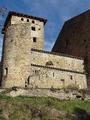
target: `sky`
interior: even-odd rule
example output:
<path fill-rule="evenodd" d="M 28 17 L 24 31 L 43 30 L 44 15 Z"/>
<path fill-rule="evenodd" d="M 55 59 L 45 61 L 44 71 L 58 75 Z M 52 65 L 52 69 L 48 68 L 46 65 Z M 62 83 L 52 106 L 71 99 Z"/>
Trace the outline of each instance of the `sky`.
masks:
<path fill-rule="evenodd" d="M 0 7 L 8 8 L 6 9 L 9 11 L 14 11 L 24 13 L 30 15 L 46 18 L 44 19 L 47 19 L 47 22 L 45 26 L 45 48 L 43 49 L 50 51 L 52 48 L 57 38 L 60 31 L 63 26 L 64 22 L 73 17 L 78 15 L 83 12 L 87 11 L 86 10 L 90 9 L 90 0 L 0 0 Z M 3 36 L 0 33 L 0 55 L 1 53 L 2 47 L 2 43 L 3 39 L 2 41 Z M 4 22 L 5 18 L 5 17 L 0 16 L 0 22 Z"/>

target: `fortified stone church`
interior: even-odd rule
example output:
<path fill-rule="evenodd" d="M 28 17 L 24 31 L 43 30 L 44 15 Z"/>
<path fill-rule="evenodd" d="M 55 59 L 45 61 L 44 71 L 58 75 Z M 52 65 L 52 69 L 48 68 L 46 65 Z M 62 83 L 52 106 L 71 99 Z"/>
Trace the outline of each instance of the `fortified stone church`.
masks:
<path fill-rule="evenodd" d="M 77 41 L 76 47 L 71 44 L 77 40 L 75 37 L 73 38 L 72 34 L 75 34 L 76 37 L 77 35 L 74 31 L 78 30 L 79 25 L 83 26 L 82 25 L 82 22 L 77 18 L 74 24 L 78 27 L 74 28 L 72 23 L 66 26 L 70 25 L 69 29 L 65 29 L 63 32 L 63 42 L 61 39 L 60 41 L 62 41 L 61 44 L 55 44 L 53 48 L 52 52 L 44 51 L 44 27 L 46 23 L 47 20 L 42 18 L 27 15 L 19 13 L 13 12 L 9 12 L 9 13 L 6 19 L 2 33 L 4 34 L 3 47 L 2 53 L 1 68 L 1 87 L 6 88 L 14 87 L 14 86 L 18 87 L 37 88 L 52 88 L 50 87 L 57 88 L 62 88 L 70 86 L 76 86 L 80 89 L 86 89 L 87 87 L 87 72 L 85 68 L 84 59 L 82 56 L 78 56 L 73 54 L 69 54 L 69 53 L 66 48 L 70 48 L 68 47 L 63 47 L 63 45 L 66 40 L 69 42 L 72 38 L 72 43 L 70 42 L 71 47 L 69 47 L 73 49 L 70 49 L 71 51 L 77 47 L 78 42 Z M 82 30 L 81 28 L 77 33 L 81 32 Z M 62 49 L 60 52 L 59 48 L 59 45 Z M 84 32 L 83 31 L 80 35 L 84 34 Z M 88 33 L 90 30 L 88 29 L 87 30 Z M 86 40 L 87 39 L 87 35 L 85 39 Z M 81 39 L 83 37 L 80 37 L 80 41 Z M 89 11 L 89 15 L 90 17 L 90 13 Z M 68 36 L 67 38 L 64 36 Z M 62 52 L 63 50 L 64 48 L 64 52 Z M 76 52 L 80 52 L 79 50 Z M 79 16 L 83 16 L 83 13 L 82 15 Z M 59 38 L 58 37 L 58 40 L 59 42 Z M 83 18 L 82 21 L 84 20 Z M 73 32 L 72 30 L 73 27 Z"/>

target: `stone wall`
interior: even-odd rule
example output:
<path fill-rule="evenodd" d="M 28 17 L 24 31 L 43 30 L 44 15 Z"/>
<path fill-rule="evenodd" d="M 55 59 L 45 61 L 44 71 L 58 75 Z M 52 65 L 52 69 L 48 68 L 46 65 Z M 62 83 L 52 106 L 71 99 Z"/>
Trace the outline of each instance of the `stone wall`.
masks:
<path fill-rule="evenodd" d="M 44 25 L 43 21 L 41 24 L 41 21 L 35 20 L 33 24 L 32 19 L 27 18 L 23 17 L 13 16 L 11 18 L 11 21 L 9 21 L 9 26 L 6 27 L 5 31 L 3 48 L 2 65 L 3 63 L 2 80 L 2 87 L 8 88 L 11 87 L 15 86 L 20 87 L 28 87 L 33 88 L 37 87 L 42 88 L 61 88 L 69 86 L 69 85 L 78 86 L 80 89 L 87 88 L 86 74 L 85 73 L 84 67 L 84 63 L 82 59 L 78 59 L 74 57 L 63 55 L 61 54 L 59 55 L 48 52 L 46 52 L 39 49 L 43 49 L 44 37 Z M 33 41 L 33 39 L 35 36 L 37 40 Z M 32 30 L 32 27 L 34 27 L 34 30 Z M 35 50 L 36 47 L 39 50 Z"/>
<path fill-rule="evenodd" d="M 4 42 L 3 59 L 3 71 L 2 86 L 4 87 L 19 86 L 19 85 L 21 86 L 25 86 L 25 78 L 26 80 L 29 73 L 30 73 L 29 68 L 30 70 L 30 56 L 31 44 L 28 43 L 32 43 L 30 41 L 30 33 L 31 27 L 28 25 L 27 27 L 25 24 L 21 25 L 17 24 L 19 25 L 12 25 L 8 27 L 6 32 L 5 35 Z"/>
<path fill-rule="evenodd" d="M 78 59 L 73 57 L 60 54 L 61 55 L 53 54 L 52 52 L 52 54 L 49 52 L 42 51 L 36 50 L 32 50 L 31 52 L 32 58 L 31 56 L 32 62 L 31 63 L 33 64 L 47 66 L 57 68 L 68 70 L 75 71 L 82 73 L 84 73 L 85 72 L 84 67 L 84 63 L 83 59 Z"/>
<path fill-rule="evenodd" d="M 52 97 L 57 98 L 61 100 L 73 100 L 77 99 L 82 100 L 90 100 L 90 94 L 84 93 L 86 92 L 84 92 L 81 90 L 75 90 L 71 89 L 73 90 L 67 89 L 52 89 L 54 90 L 50 89 L 41 89 L 35 88 L 37 89 L 32 89 L 28 88 L 30 89 L 16 88 L 15 90 L 9 89 L 2 90 L 4 89 L 1 90 L 0 88 L 0 92 L 5 94 L 6 95 L 14 97 L 19 96 L 29 96 L 33 97 L 31 96 L 36 97 Z M 88 92 L 89 93 L 90 91 Z"/>
<path fill-rule="evenodd" d="M 29 30 L 30 34 L 30 45 L 32 40 L 33 42 L 33 37 L 36 37 L 37 38 L 36 43 L 34 43 L 32 44 L 32 48 L 40 49 L 44 49 L 44 23 L 38 20 L 33 19 L 25 17 L 21 16 L 23 17 L 13 15 L 11 18 L 11 25 L 15 25 L 18 24 L 22 25 L 25 24 L 26 26 L 30 26 L 32 30 L 32 27 L 35 27 L 35 31 L 31 30 Z"/>
<path fill-rule="evenodd" d="M 78 59 L 71 56 L 69 56 L 62 54 L 59 55 L 54 53 L 44 51 L 33 49 L 31 51 L 31 66 L 30 75 L 28 79 L 27 78 L 26 86 L 36 88 L 34 87 L 43 88 L 52 88 L 50 87 L 57 88 L 64 88 L 70 86 L 76 86 L 80 88 L 80 89 L 87 88 L 87 83 L 85 71 L 84 66 L 84 61 L 82 59 Z"/>
<path fill-rule="evenodd" d="M 10 21 L 8 21 L 9 23 L 5 30 L 3 46 L 3 50 L 2 61 L 3 65 L 2 78 L 2 87 L 7 87 L 18 86 L 25 87 L 25 81 L 27 80 L 30 73 L 31 59 L 31 48 L 34 48 L 43 49 L 44 43 L 44 23 L 40 21 L 36 20 L 35 20 L 33 24 L 32 19 L 26 18 L 24 16 L 22 21 L 22 17 L 14 16 L 13 15 Z M 34 41 L 33 39 L 35 36 L 36 40 Z M 32 28 L 33 26 L 35 30 L 32 30 Z M 29 22 L 26 20 L 29 19 Z"/>
<path fill-rule="evenodd" d="M 29 78 L 28 79 L 28 87 L 33 88 L 59 88 L 74 87 L 78 87 L 80 89 L 87 88 L 86 75 L 84 74 L 72 72 L 59 69 L 58 69 L 47 67 L 36 65 L 31 65 L 31 69 Z"/>

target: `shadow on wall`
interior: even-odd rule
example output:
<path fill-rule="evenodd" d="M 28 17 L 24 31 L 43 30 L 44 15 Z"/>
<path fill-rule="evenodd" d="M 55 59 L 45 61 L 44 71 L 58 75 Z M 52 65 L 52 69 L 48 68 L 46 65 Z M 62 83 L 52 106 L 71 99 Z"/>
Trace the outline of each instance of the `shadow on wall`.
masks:
<path fill-rule="evenodd" d="M 86 112 L 87 111 L 80 108 L 76 107 L 74 110 L 74 117 L 70 120 L 90 120 L 90 114 Z"/>

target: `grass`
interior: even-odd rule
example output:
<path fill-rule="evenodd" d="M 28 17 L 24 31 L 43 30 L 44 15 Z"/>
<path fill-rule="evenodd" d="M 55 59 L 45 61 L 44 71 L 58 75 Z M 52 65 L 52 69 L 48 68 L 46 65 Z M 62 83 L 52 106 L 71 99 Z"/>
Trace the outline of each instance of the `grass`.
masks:
<path fill-rule="evenodd" d="M 13 98 L 8 96 L 6 96 L 2 94 L 0 94 L 0 120 L 35 120 L 33 119 L 38 120 L 71 120 L 71 118 L 73 114 L 77 114 L 77 110 L 79 112 L 83 112 L 84 110 L 84 114 L 88 116 L 89 114 L 90 116 L 90 101 L 81 101 L 77 100 L 71 101 L 61 101 L 55 98 L 47 97 L 31 97 L 21 96 Z M 81 119 L 84 120 L 90 120 L 85 118 L 86 119 Z M 54 115 L 52 115 L 52 114 L 54 110 Z M 80 118 L 78 119 L 81 120 Z"/>

